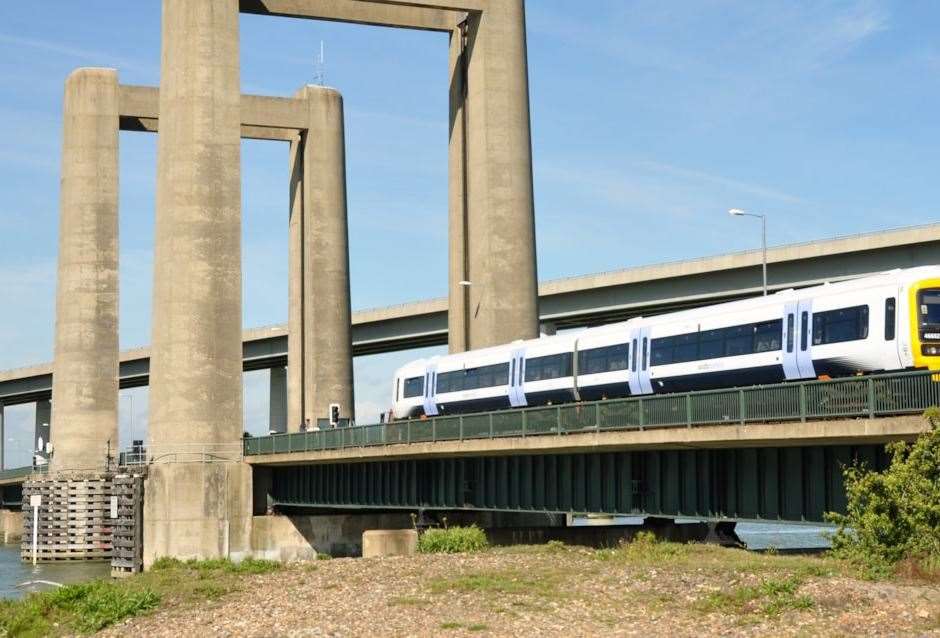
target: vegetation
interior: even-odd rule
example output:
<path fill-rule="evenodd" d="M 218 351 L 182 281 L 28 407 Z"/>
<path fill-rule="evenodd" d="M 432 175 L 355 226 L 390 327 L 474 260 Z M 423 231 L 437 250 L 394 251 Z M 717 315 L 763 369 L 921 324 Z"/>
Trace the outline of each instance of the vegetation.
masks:
<path fill-rule="evenodd" d="M 28 637 L 50 635 L 56 627 L 66 631 L 84 633 L 92 633 L 128 617 L 154 609 L 161 601 L 160 595 L 149 589 L 126 589 L 119 583 L 98 580 L 90 582 L 66 586 L 50 591 L 32 595 L 21 601 L 0 601 L 0 635 Z"/>
<path fill-rule="evenodd" d="M 488 541 L 483 530 L 475 525 L 467 527 L 458 526 L 441 528 L 428 529 L 420 537 L 418 543 L 418 551 L 422 553 L 460 553 L 480 551 L 488 548 Z"/>
<path fill-rule="evenodd" d="M 216 599 L 240 589 L 243 576 L 266 573 L 280 569 L 282 564 L 272 561 L 249 559 L 237 563 L 227 560 L 182 561 L 163 557 L 155 562 L 150 572 L 122 581 L 97 580 L 63 587 L 29 596 L 19 601 L 0 600 L 0 636 L 5 638 L 92 633 L 129 617 L 149 612 L 159 605 L 177 604 Z"/>
<path fill-rule="evenodd" d="M 844 472 L 848 504 L 846 515 L 830 514 L 829 519 L 840 526 L 833 537 L 833 554 L 863 567 L 870 577 L 884 576 L 902 569 L 933 580 L 940 580 L 940 410 L 932 408 L 924 414 L 931 428 L 912 444 L 900 442 L 889 445 L 890 465 L 883 472 L 876 472 L 860 465 L 849 466 Z"/>

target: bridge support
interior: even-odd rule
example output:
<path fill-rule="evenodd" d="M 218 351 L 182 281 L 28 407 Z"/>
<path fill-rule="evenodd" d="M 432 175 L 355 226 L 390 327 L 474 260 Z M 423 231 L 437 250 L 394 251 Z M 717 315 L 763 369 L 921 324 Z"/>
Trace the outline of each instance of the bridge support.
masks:
<path fill-rule="evenodd" d="M 109 69 L 79 69 L 69 76 L 65 88 L 61 181 L 58 278 L 53 385 L 55 400 L 54 454 L 50 464 L 52 470 L 101 469 L 105 466 L 108 441 L 117 446 L 118 360 L 118 147 L 119 116 L 117 71 Z M 49 423 L 49 415 L 37 404 L 37 438 L 40 423 Z"/>
<path fill-rule="evenodd" d="M 451 34 L 450 219 L 450 304 L 449 325 L 452 352 L 538 337 L 538 300 L 527 59 L 524 0 L 489 1 L 484 12 L 474 12 Z"/>
<path fill-rule="evenodd" d="M 144 538 L 148 565 L 158 555 L 210 558 L 237 555 L 248 544 L 246 525 L 250 524 L 249 473 L 240 461 L 239 451 L 243 422 L 241 342 L 241 235 L 239 15 L 237 0 L 163 0 L 163 40 L 160 90 L 152 357 L 148 454 L 155 459 L 148 476 Z"/>
<path fill-rule="evenodd" d="M 269 432 L 282 433 L 287 432 L 287 369 L 283 367 L 275 367 L 270 370 L 269 395 Z"/>

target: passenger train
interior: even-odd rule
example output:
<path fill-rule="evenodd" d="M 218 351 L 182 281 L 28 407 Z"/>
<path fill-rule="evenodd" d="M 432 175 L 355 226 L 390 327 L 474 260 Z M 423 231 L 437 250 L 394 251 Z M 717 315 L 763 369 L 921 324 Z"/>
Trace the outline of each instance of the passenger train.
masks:
<path fill-rule="evenodd" d="M 752 385 L 910 369 L 940 369 L 940 265 L 890 271 L 850 280 L 654 316 L 498 346 L 414 361 L 398 369 L 394 377 L 392 418 L 401 419 L 610 398 Z"/>

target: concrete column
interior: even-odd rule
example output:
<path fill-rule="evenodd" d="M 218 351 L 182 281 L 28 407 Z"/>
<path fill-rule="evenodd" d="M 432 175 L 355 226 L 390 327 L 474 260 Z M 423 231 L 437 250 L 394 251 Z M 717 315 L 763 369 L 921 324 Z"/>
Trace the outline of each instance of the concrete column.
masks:
<path fill-rule="evenodd" d="M 4 405 L 0 402 L 0 471 L 5 470 L 5 433 L 4 410 Z"/>
<path fill-rule="evenodd" d="M 467 237 L 470 290 L 469 308 L 470 346 L 476 348 L 506 343 L 516 339 L 537 337 L 538 333 L 537 276 L 524 0 L 490 0 L 485 11 L 469 19 L 466 118 L 468 194 Z"/>
<path fill-rule="evenodd" d="M 450 88 L 449 141 L 449 297 L 448 322 L 449 350 L 453 353 L 466 351 L 468 347 L 468 311 L 469 287 L 460 283 L 469 280 L 467 246 L 467 205 L 466 160 L 467 146 L 465 122 L 466 82 L 465 30 L 461 28 L 450 32 Z"/>
<path fill-rule="evenodd" d="M 33 450 L 38 450 L 38 442 L 41 437 L 44 443 L 49 441 L 53 430 L 51 426 L 52 412 L 52 403 L 48 400 L 36 401 L 34 424 Z M 99 442 L 92 450 L 94 456 L 87 456 L 84 464 L 80 462 L 82 457 L 73 456 L 77 462 L 67 463 L 59 460 L 54 469 L 96 469 L 105 466 L 107 452 L 108 440 L 104 440 L 102 449 L 98 450 Z M 57 443 L 54 442 L 55 456 L 58 458 Z M 61 435 L 56 440 L 61 440 Z M 100 453 L 101 458 L 97 459 Z"/>
<path fill-rule="evenodd" d="M 338 91 L 321 86 L 305 86 L 300 96 L 307 101 L 309 118 L 303 153 L 304 184 L 303 189 L 304 208 L 303 221 L 304 251 L 304 409 L 312 424 L 329 416 L 329 404 L 339 404 L 341 418 L 354 418 L 352 346 L 345 166 L 345 151 L 343 101 Z"/>
<path fill-rule="evenodd" d="M 154 268 L 153 331 L 150 382 L 149 454 L 157 460 L 148 475 L 145 531 L 146 562 L 160 555 L 207 558 L 238 555 L 247 544 L 250 527 L 250 472 L 246 473 L 239 459 L 243 421 L 242 375 L 241 230 L 239 16 L 238 0 L 163 0 L 162 47 Z"/>
<path fill-rule="evenodd" d="M 299 432 L 304 416 L 304 310 L 303 203 L 303 142 L 299 135 L 290 145 L 290 206 L 289 229 L 289 307 L 288 330 L 287 428 L 289 432 Z"/>
<path fill-rule="evenodd" d="M 79 69 L 68 77 L 65 88 L 60 199 L 59 250 L 53 388 L 55 402 L 52 470 L 96 469 L 105 467 L 108 440 L 116 446 L 118 427 L 118 151 L 119 116 L 117 71 L 110 69 Z M 49 423 L 49 414 L 44 414 L 45 423 Z"/>
<path fill-rule="evenodd" d="M 269 431 L 281 433 L 287 432 L 287 369 L 283 367 L 275 367 L 270 370 L 269 397 Z"/>

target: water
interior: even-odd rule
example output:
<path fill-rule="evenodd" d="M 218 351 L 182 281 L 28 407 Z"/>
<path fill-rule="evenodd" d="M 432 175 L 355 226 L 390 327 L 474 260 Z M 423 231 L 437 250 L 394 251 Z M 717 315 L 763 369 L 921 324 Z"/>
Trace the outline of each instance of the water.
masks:
<path fill-rule="evenodd" d="M 108 562 L 39 564 L 34 568 L 32 564 L 20 562 L 20 545 L 0 544 L 0 598 L 20 598 L 30 592 L 48 589 L 48 585 L 36 585 L 28 587 L 16 587 L 22 583 L 34 580 L 45 580 L 65 584 L 80 582 L 110 576 L 110 566 Z"/>

